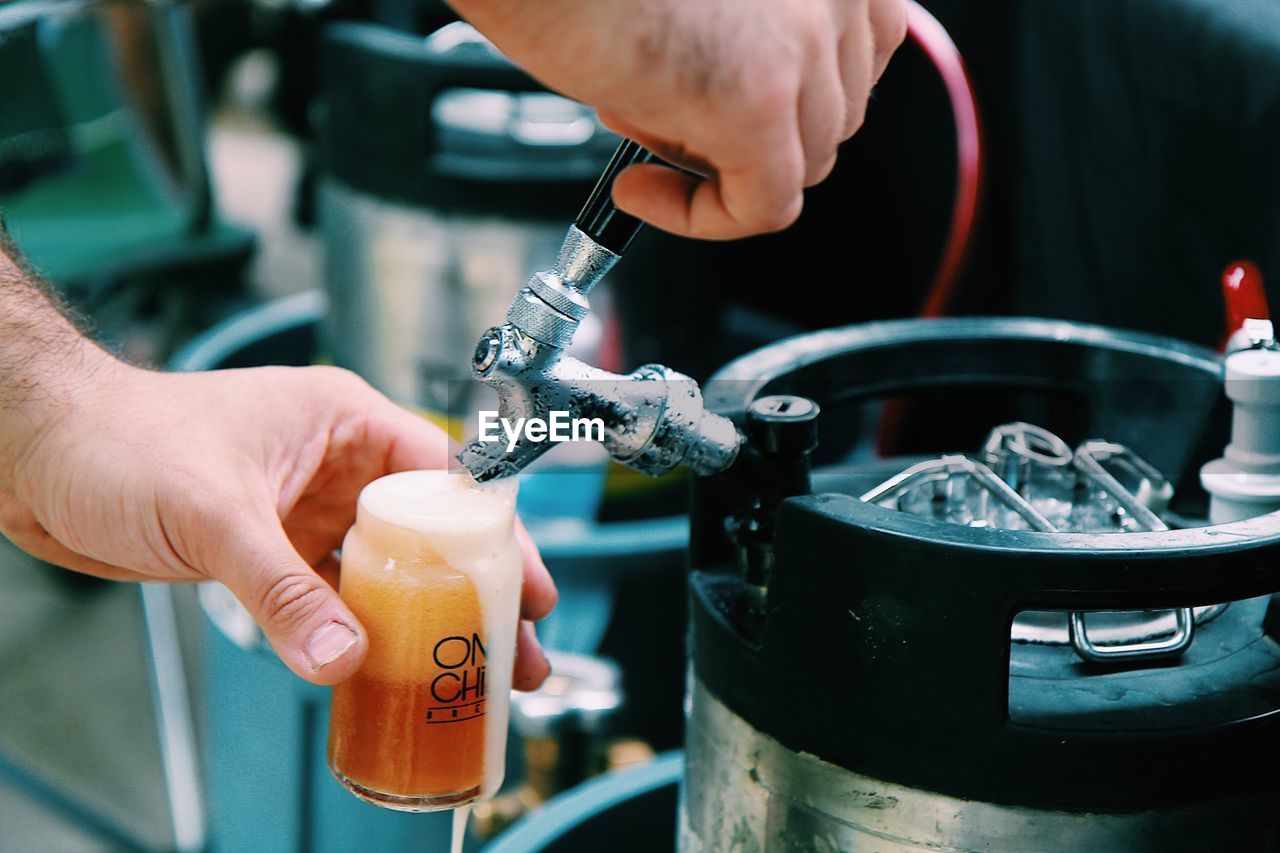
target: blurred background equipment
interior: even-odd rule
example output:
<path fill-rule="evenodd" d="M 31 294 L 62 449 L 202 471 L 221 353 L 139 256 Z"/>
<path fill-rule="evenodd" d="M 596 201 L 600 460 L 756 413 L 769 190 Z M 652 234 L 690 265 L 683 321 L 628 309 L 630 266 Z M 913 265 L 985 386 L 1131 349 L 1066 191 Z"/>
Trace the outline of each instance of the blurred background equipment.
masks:
<path fill-rule="evenodd" d="M 481 332 L 504 321 L 508 302 L 531 270 L 545 267 L 554 259 L 577 199 L 585 198 L 617 141 L 586 107 L 547 92 L 508 62 L 467 24 L 453 23 L 424 39 L 371 24 L 348 23 L 330 27 L 323 36 L 318 117 L 322 156 L 318 214 L 325 251 L 325 283 L 331 306 L 325 325 L 325 349 L 335 362 L 359 372 L 392 397 L 456 419 L 472 412 L 468 364 L 458 356 L 472 351 Z M 578 349 L 594 357 L 602 341 L 601 314 L 593 317 L 577 340 Z"/>
<path fill-rule="evenodd" d="M 17 1 L 0 8 L 0 65 L 18 98 L 0 118 L 0 206 L 11 234 L 33 265 L 58 283 L 75 303 L 95 316 L 112 342 L 140 358 L 161 356 L 235 292 L 238 273 L 254 247 L 252 233 L 222 221 L 212 202 L 205 156 L 205 115 L 191 9 L 179 3 L 88 2 L 45 3 Z"/>

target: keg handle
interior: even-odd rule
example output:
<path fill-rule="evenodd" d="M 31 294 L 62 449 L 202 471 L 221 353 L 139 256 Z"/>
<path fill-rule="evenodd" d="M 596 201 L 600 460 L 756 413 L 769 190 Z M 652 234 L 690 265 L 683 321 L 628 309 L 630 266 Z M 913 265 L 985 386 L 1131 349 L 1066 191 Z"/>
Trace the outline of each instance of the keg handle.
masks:
<path fill-rule="evenodd" d="M 1147 531 L 1168 530 L 1167 526 L 1147 503 L 1162 507 L 1167 505 L 1173 489 L 1159 472 L 1124 446 L 1102 440 L 1091 440 L 1083 443 L 1074 452 L 1072 463 L 1080 476 L 1109 494 Z M 1069 613 L 1068 630 L 1071 645 L 1080 658 L 1093 663 L 1108 663 L 1181 657 L 1194 642 L 1195 614 L 1193 608 L 1181 608 L 1174 611 L 1177 626 L 1172 636 L 1164 640 L 1146 640 L 1129 643 L 1101 646 L 1089 639 L 1083 610 Z M 1102 461 L 1111 461 L 1139 475 L 1142 483 L 1136 496 L 1126 488 L 1102 465 Z"/>
<path fill-rule="evenodd" d="M 1085 622 L 1086 611 L 1074 611 L 1069 614 L 1069 634 L 1072 647 L 1083 659 L 1095 663 L 1112 663 L 1139 659 L 1148 660 L 1155 658 L 1179 657 L 1189 649 L 1194 640 L 1194 611 L 1190 608 L 1182 608 L 1175 611 L 1176 630 L 1170 639 L 1129 643 L 1113 646 L 1100 646 L 1089 640 Z"/>

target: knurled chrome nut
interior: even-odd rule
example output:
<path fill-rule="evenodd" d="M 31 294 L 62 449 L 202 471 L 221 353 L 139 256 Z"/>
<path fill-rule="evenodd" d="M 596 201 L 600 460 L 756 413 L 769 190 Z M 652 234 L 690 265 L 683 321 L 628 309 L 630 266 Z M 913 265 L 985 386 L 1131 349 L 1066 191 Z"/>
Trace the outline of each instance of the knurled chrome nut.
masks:
<path fill-rule="evenodd" d="M 528 284 L 528 289 L 555 310 L 580 321 L 590 312 L 590 305 L 585 295 L 571 288 L 552 272 L 540 272 L 533 275 Z"/>
<path fill-rule="evenodd" d="M 572 340 L 578 325 L 578 321 L 554 310 L 526 288 L 519 293 L 508 310 L 507 319 L 515 328 L 542 344 L 559 348 L 567 347 Z"/>

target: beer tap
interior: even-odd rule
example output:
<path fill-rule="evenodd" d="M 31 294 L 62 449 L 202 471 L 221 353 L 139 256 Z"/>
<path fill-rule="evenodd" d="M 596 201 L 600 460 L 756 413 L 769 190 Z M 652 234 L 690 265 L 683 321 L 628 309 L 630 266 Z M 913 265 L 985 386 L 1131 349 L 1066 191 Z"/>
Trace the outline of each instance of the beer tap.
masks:
<path fill-rule="evenodd" d="M 653 159 L 639 143 L 623 140 L 565 238 L 553 269 L 535 273 L 509 306 L 506 323 L 484 332 L 473 355 L 473 376 L 497 390 L 500 419 L 546 419 L 555 414 L 575 420 L 592 420 L 603 426 L 599 437 L 613 460 L 655 477 L 683 465 L 702 475 L 716 474 L 732 465 L 742 439 L 731 420 L 705 409 L 700 389 L 692 379 L 663 365 L 649 364 L 625 376 L 590 366 L 564 352 L 590 308 L 588 294 L 620 257 L 643 224 L 617 208 L 612 201 L 613 180 L 629 166 Z M 536 440 L 527 432 L 505 441 L 472 440 L 457 457 L 479 482 L 515 475 L 552 447 L 551 440 Z"/>

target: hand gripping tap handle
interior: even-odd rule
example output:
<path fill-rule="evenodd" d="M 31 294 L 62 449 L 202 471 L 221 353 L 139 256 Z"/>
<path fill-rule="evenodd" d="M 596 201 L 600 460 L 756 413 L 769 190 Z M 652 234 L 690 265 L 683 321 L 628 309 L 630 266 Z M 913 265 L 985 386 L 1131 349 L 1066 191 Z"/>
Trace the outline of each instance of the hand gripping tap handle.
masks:
<path fill-rule="evenodd" d="M 624 139 L 617 149 L 575 221 L 575 226 L 598 244 L 616 255 L 622 255 L 643 224 L 641 220 L 618 209 L 613 201 L 612 194 L 614 182 L 618 175 L 633 165 L 649 162 L 654 159 L 654 155 L 636 142 Z"/>

